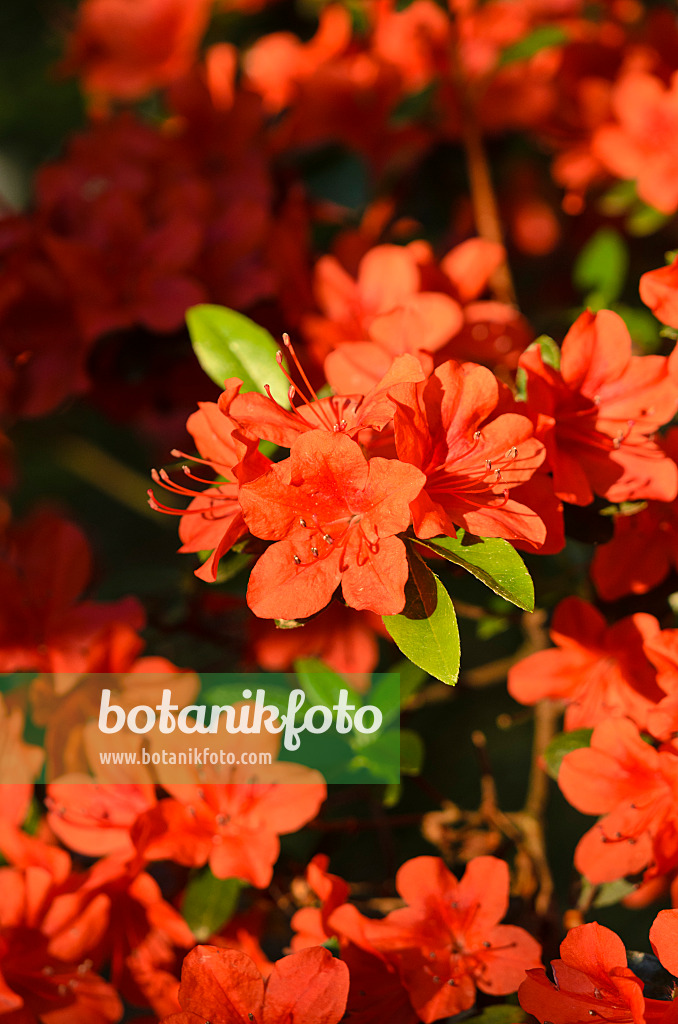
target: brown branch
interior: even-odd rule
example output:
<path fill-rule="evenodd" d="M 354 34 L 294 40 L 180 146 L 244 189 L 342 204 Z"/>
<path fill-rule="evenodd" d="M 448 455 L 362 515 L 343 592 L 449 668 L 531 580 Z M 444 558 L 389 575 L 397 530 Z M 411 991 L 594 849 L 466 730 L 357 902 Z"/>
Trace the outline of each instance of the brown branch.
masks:
<path fill-rule="evenodd" d="M 475 97 L 465 74 L 458 44 L 454 40 L 453 45 L 456 72 L 455 77 L 459 102 L 462 138 L 466 159 L 471 197 L 477 231 L 480 237 L 505 246 L 499 210 L 477 111 Z M 491 283 L 494 294 L 499 301 L 516 306 L 516 292 L 506 257 L 492 276 Z"/>

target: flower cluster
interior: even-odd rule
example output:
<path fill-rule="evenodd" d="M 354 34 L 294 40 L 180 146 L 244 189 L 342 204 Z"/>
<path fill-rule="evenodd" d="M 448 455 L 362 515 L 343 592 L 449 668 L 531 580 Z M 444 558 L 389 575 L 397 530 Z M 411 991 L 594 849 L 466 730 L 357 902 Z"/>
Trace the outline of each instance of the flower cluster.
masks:
<path fill-rule="evenodd" d="M 53 0 L 45 27 L 30 4 L 18 4 L 0 41 L 0 120 L 9 133 L 0 168 L 0 1024 L 424 1024 L 463 1019 L 470 1024 L 676 1023 L 678 972 L 678 78 L 678 16 L 669 0 L 170 0 Z M 344 698 L 382 715 L 384 732 L 304 730 L 317 762 L 289 759 L 280 735 L 213 735 L 230 761 L 186 757 L 204 741 L 206 705 L 230 712 L 287 708 L 294 690 L 325 713 Z M 101 729 L 101 692 L 116 716 L 155 711 L 168 689 L 188 728 L 152 734 Z M 267 709 L 251 695 L 265 680 Z"/>

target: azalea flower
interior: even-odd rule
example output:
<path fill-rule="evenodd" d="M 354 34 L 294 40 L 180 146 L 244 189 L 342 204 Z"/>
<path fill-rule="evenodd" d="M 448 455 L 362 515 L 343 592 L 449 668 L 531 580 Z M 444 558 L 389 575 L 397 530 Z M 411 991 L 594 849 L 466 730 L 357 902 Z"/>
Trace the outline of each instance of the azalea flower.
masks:
<path fill-rule="evenodd" d="M 182 1012 L 166 1017 L 161 1024 L 214 1024 L 285 1024 L 290 1020 L 312 1020 L 318 1024 L 338 1024 L 345 1010 L 349 981 L 348 968 L 325 948 L 317 947 L 302 950 L 276 962 L 266 983 L 253 961 L 245 954 L 237 950 L 198 945 L 184 960 L 179 998 Z"/>
<path fill-rule="evenodd" d="M 246 523 L 254 536 L 277 542 L 266 550 L 252 570 L 247 593 L 248 606 L 261 618 L 306 618 L 326 606 L 340 582 L 344 597 L 349 606 L 382 614 L 395 614 L 403 610 L 408 567 L 404 543 L 396 535 L 407 529 L 411 519 L 409 505 L 424 484 L 424 475 L 414 467 L 402 462 L 375 457 L 367 461 L 357 443 L 343 434 L 317 430 L 303 434 L 292 446 L 289 459 L 272 467 L 266 474 L 241 488 L 240 501 Z"/>
<path fill-rule="evenodd" d="M 407 397 L 399 398 L 394 423 L 398 458 L 417 467 L 426 475 L 425 485 L 412 505 L 415 534 L 423 539 L 442 535 L 455 536 L 457 525 L 476 535 L 529 541 L 538 545 L 546 539 L 546 527 L 537 512 L 512 498 L 510 490 L 528 481 L 543 462 L 545 451 L 528 418 L 519 414 L 508 389 L 487 368 L 469 363 L 461 364 L 450 361 L 437 369 L 427 381 L 408 388 Z"/>
<path fill-rule="evenodd" d="M 520 661 L 510 669 L 508 680 L 509 693 L 522 704 L 533 704 L 544 698 L 558 699 L 566 701 L 565 725 L 568 730 L 591 727 L 612 716 L 629 716 L 641 726 L 646 726 L 649 713 L 664 695 L 657 684 L 655 668 L 645 653 L 644 644 L 659 632 L 659 624 L 654 617 L 644 613 L 638 613 L 609 626 L 596 608 L 577 597 L 570 597 L 559 603 L 553 617 L 550 634 L 556 648 L 537 652 Z"/>
<path fill-rule="evenodd" d="M 79 7 L 76 27 L 63 68 L 79 74 L 86 91 L 97 105 L 108 99 L 137 100 L 160 86 L 168 84 L 188 71 L 196 57 L 199 41 L 207 26 L 210 7 L 209 0 L 85 0 Z"/>
<path fill-rule="evenodd" d="M 582 506 L 591 502 L 596 494 L 615 502 L 647 498 L 671 502 L 678 491 L 678 467 L 651 438 L 659 427 L 670 421 L 678 408 L 678 396 L 673 359 L 660 356 L 632 356 L 631 338 L 620 316 L 605 309 L 595 315 L 587 311 L 578 318 L 563 341 L 560 371 L 546 365 L 537 347 L 522 354 L 519 365 L 527 373 L 527 410 L 547 450 L 547 466 L 552 472 L 555 491 L 562 500 Z"/>
<path fill-rule="evenodd" d="M 678 256 L 668 265 L 645 273 L 640 277 L 639 290 L 641 299 L 651 310 L 660 322 L 674 328 L 678 328 Z"/>
<path fill-rule="evenodd" d="M 555 986 L 548 978 L 543 968 L 529 970 L 527 978 L 520 987 L 518 995 L 522 1007 L 544 1024 L 581 1024 L 593 1020 L 603 1020 L 621 1024 L 645 1024 L 646 1020 L 671 1020 L 675 1015 L 670 1001 L 649 1000 L 643 997 L 643 982 L 629 969 L 624 944 L 614 932 L 594 922 L 572 928 L 560 946 L 561 958 L 551 963 Z"/>
<path fill-rule="evenodd" d="M 221 408 L 229 405 L 242 382 L 236 381 L 222 395 L 222 407 L 215 403 L 199 402 L 199 410 L 190 416 L 186 425 L 201 456 L 197 459 L 176 450 L 173 454 L 208 467 L 220 478 L 197 495 L 194 488 L 173 482 L 166 470 L 152 472 L 154 481 L 172 493 L 192 498 L 187 510 L 174 509 L 158 501 L 150 490 L 149 503 L 153 509 L 180 517 L 181 552 L 211 551 L 211 555 L 194 574 L 207 581 L 215 581 L 220 559 L 248 532 L 239 501 L 239 483 L 266 471 L 271 461 L 257 450 L 258 441 L 250 434 L 240 431 L 237 424 L 223 412 Z M 188 480 L 202 484 L 210 482 L 196 475 L 185 465 L 184 474 Z"/>
<path fill-rule="evenodd" d="M 540 946 L 523 928 L 500 924 L 508 908 L 509 872 L 505 862 L 493 857 L 477 857 L 470 861 L 462 878 L 459 882 L 439 858 L 422 856 L 406 862 L 396 874 L 396 888 L 408 906 L 391 912 L 381 921 L 364 921 L 365 937 L 377 951 L 392 958 L 415 1011 L 424 1024 L 459 1013 L 474 1005 L 477 989 L 492 995 L 505 995 L 516 990 L 526 970 L 540 962 Z M 337 926 L 340 933 L 347 918 L 346 907 L 334 912 L 329 919 L 330 927 Z"/>
<path fill-rule="evenodd" d="M 643 741 L 636 725 L 624 718 L 604 720 L 594 729 L 590 746 L 572 751 L 564 757 L 557 780 L 567 800 L 582 813 L 602 815 L 601 819 L 579 842 L 575 855 L 575 866 L 595 885 L 647 871 L 646 879 L 667 872 L 678 864 L 678 815 L 674 796 L 678 783 L 678 757 L 672 744 L 657 749 Z"/>

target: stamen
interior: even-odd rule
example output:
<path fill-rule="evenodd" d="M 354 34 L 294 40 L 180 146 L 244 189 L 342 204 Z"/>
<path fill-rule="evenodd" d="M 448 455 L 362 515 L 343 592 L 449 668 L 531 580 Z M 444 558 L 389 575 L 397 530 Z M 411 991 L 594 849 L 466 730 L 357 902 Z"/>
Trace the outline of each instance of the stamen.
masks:
<path fill-rule="evenodd" d="M 326 416 L 325 411 L 300 362 L 297 356 L 288 334 L 283 332 L 283 342 L 288 350 L 297 369 L 313 400 L 317 404 L 315 408 L 312 402 L 308 400 L 302 392 L 298 392 L 300 397 L 323 425 L 329 429 L 333 429 L 333 425 L 330 419 Z M 276 354 L 276 360 L 281 370 L 292 387 L 296 388 L 292 379 L 284 366 L 282 352 L 278 351 Z"/>
<path fill-rule="evenodd" d="M 231 470 L 232 466 L 226 464 L 215 460 L 210 460 L 202 458 L 196 455 L 190 455 L 177 449 L 172 449 L 169 454 L 174 458 L 180 459 L 185 459 L 192 463 L 200 464 L 212 469 L 218 466 Z"/>
<path fill-rule="evenodd" d="M 311 547 L 311 552 L 314 557 L 318 557 L 319 553 L 317 548 L 315 547 Z"/>
<path fill-rule="evenodd" d="M 294 555 L 294 559 L 293 559 L 295 564 L 298 565 L 301 563 L 301 560 L 299 556 L 298 555 Z"/>
<path fill-rule="evenodd" d="M 332 536 L 328 533 L 325 533 L 323 537 L 324 541 L 328 544 L 332 544 L 333 540 Z"/>

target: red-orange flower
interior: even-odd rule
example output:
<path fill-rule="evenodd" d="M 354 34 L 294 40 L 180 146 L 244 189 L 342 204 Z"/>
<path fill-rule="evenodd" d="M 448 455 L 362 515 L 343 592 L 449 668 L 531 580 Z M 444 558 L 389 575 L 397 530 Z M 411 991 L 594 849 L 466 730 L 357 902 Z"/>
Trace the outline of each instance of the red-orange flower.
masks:
<path fill-rule="evenodd" d="M 148 859 L 172 859 L 189 866 L 201 866 L 209 861 L 212 872 L 219 878 L 241 878 L 260 888 L 269 885 L 280 850 L 279 836 L 299 829 L 316 815 L 326 796 L 326 788 L 318 772 L 290 763 L 279 763 L 272 768 L 279 776 L 286 771 L 291 783 L 250 782 L 252 768 L 229 768 L 228 773 L 232 781 L 224 783 L 165 785 L 173 797 L 162 800 L 138 818 L 132 830 L 132 838 L 142 856 Z M 258 768 L 259 777 L 267 770 Z"/>
<path fill-rule="evenodd" d="M 595 493 L 615 502 L 643 498 L 671 501 L 678 491 L 678 469 L 652 439 L 654 432 L 672 418 L 678 408 L 678 394 L 672 361 L 660 356 L 633 356 L 631 338 L 625 325 L 618 314 L 605 310 L 595 314 L 586 311 L 578 318 L 563 341 L 559 372 L 544 363 L 538 347 L 521 355 L 520 366 L 527 372 L 527 409 L 547 449 L 547 467 L 552 471 L 555 491 L 562 500 L 582 506 L 591 502 Z"/>
<path fill-rule="evenodd" d="M 544 1024 L 583 1024 L 592 1020 L 603 1020 L 620 1024 L 645 1024 L 645 1001 L 643 997 L 643 984 L 628 967 L 625 946 L 616 934 L 594 922 L 576 927 L 569 932 L 560 947 L 561 959 L 551 962 L 555 985 L 550 981 L 543 968 L 529 970 L 527 978 L 520 987 L 518 995 L 522 1007 Z"/>
<path fill-rule="evenodd" d="M 316 358 L 321 359 L 328 353 L 324 366 L 327 377 L 334 388 L 343 392 L 366 391 L 385 374 L 396 354 L 431 352 L 443 346 L 462 327 L 463 317 L 459 304 L 447 294 L 420 291 L 420 273 L 414 246 L 381 245 L 371 249 L 360 261 L 357 279 L 353 279 L 333 256 L 323 256 L 316 265 L 315 277 L 316 298 L 325 316 L 308 316 L 303 324 Z"/>
<path fill-rule="evenodd" d="M 674 213 L 678 205 L 678 189 L 674 169 L 677 154 L 678 124 L 678 75 L 674 75 L 668 88 L 660 78 L 640 70 L 628 70 L 615 84 L 612 94 L 612 110 L 617 123 L 602 125 L 594 134 L 592 148 L 594 154 L 608 170 L 621 178 L 635 180 L 638 193 L 641 199 L 667 214 Z"/>
<path fill-rule="evenodd" d="M 591 605 L 576 597 L 569 597 L 559 604 L 553 617 L 550 635 L 557 648 L 537 652 L 519 662 L 509 672 L 508 686 L 510 694 L 521 703 L 533 704 L 545 697 L 567 701 L 565 723 L 567 730 L 593 726 L 612 715 L 629 717 L 643 726 L 647 725 L 648 714 L 664 695 L 657 685 L 656 672 L 642 648 L 646 640 L 659 632 L 659 622 L 652 616 L 640 612 L 608 627 L 602 615 Z"/>
<path fill-rule="evenodd" d="M 264 475 L 240 488 L 240 500 L 244 518 L 253 536 L 278 542 L 267 549 L 255 565 L 250 578 L 247 600 L 255 614 L 263 618 L 305 618 L 324 608 L 341 582 L 344 598 L 350 606 L 383 614 L 400 613 L 405 602 L 404 587 L 409 572 L 404 543 L 395 535 L 407 529 L 411 519 L 409 505 L 424 484 L 424 476 L 417 468 L 395 460 L 374 458 L 367 462 L 358 444 L 344 434 L 315 429 L 302 435 L 292 446 L 289 459 L 272 466 Z"/>
<path fill-rule="evenodd" d="M 179 998 L 182 1012 L 163 1019 L 163 1024 L 221 1024 L 286 1024 L 290 1021 L 320 1024 L 338 1024 L 345 1010 L 349 979 L 347 966 L 322 947 L 311 948 L 294 953 L 276 962 L 266 983 L 254 962 L 245 954 L 237 950 L 198 945 L 184 960 Z"/>
<path fill-rule="evenodd" d="M 85 0 L 79 6 L 76 30 L 65 59 L 65 68 L 80 75 L 85 90 L 97 104 L 109 99 L 136 100 L 155 89 L 173 81 L 188 71 L 196 58 L 199 41 L 207 26 L 210 10 L 210 0 Z"/>
<path fill-rule="evenodd" d="M 648 878 L 665 873 L 678 864 L 678 818 L 675 795 L 678 784 L 678 756 L 669 744 L 657 750 L 642 739 L 637 727 L 625 718 L 604 720 L 593 732 L 590 748 L 577 749 L 566 755 L 561 765 L 558 782 L 568 801 L 582 813 L 604 815 L 580 840 L 575 855 L 575 865 L 594 885 L 649 870 Z"/>
<path fill-rule="evenodd" d="M 369 922 L 368 936 L 377 949 L 394 953 L 402 981 L 421 1020 L 427 1024 L 442 1017 L 452 1016 L 473 1006 L 477 989 L 493 995 L 504 995 L 516 990 L 527 969 L 540 963 L 540 946 L 523 928 L 499 924 L 508 909 L 509 871 L 505 862 L 493 857 L 477 857 L 470 861 L 462 878 L 459 882 L 439 858 L 422 856 L 406 862 L 397 873 L 396 888 L 409 906 L 392 912 L 381 922 Z"/>
<path fill-rule="evenodd" d="M 546 539 L 546 528 L 538 513 L 510 497 L 510 490 L 528 481 L 544 459 L 544 446 L 534 436 L 530 419 L 519 414 L 508 389 L 486 368 L 470 363 L 461 364 L 449 361 L 438 368 L 426 382 L 410 387 L 406 398 L 399 400 L 394 422 L 398 458 L 420 468 L 426 475 L 425 486 L 412 505 L 414 528 L 419 537 L 428 538 L 443 534 L 455 537 L 455 527 L 460 526 L 476 535 L 529 541 L 539 546 Z"/>
<path fill-rule="evenodd" d="M 208 467 L 222 478 L 198 494 L 191 488 L 173 482 L 164 470 L 153 474 L 155 482 L 171 492 L 193 498 L 187 509 L 180 511 L 160 504 L 150 491 L 150 504 L 154 509 L 181 517 L 179 532 L 182 543 L 181 552 L 212 551 L 211 555 L 194 574 L 207 581 L 215 581 L 219 561 L 247 531 L 238 499 L 239 481 L 255 477 L 265 471 L 270 464 L 270 460 L 257 451 L 257 439 L 238 430 L 235 422 L 228 417 L 216 403 L 201 402 L 198 411 L 190 416 L 186 425 L 202 458 L 185 457 Z M 239 380 L 221 396 L 228 401 L 236 394 L 241 383 Z M 185 467 L 184 472 L 188 479 L 200 483 L 210 483 Z"/>
<path fill-rule="evenodd" d="M 671 264 L 645 273 L 640 277 L 639 290 L 641 299 L 661 322 L 673 328 L 678 328 L 678 256 Z"/>

